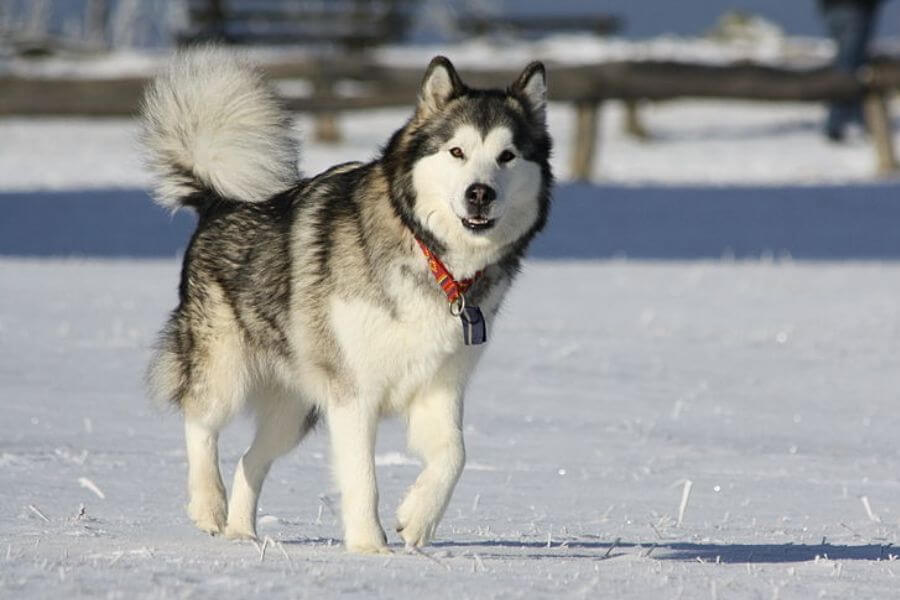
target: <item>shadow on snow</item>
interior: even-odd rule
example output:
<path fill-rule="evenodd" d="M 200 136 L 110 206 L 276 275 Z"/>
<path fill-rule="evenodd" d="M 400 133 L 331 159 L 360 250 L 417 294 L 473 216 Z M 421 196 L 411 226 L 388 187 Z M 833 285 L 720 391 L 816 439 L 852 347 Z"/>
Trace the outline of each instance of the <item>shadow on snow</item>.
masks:
<path fill-rule="evenodd" d="M 899 184 L 840 187 L 633 187 L 568 184 L 557 186 L 549 227 L 534 243 L 530 256 L 543 259 L 587 259 L 621 257 L 664 260 L 679 259 L 757 258 L 767 256 L 817 260 L 900 260 L 900 237 L 895 230 L 900 218 Z M 0 255 L 44 257 L 176 257 L 184 251 L 196 219 L 188 210 L 172 215 L 152 204 L 144 190 L 120 190 L 0 193 Z"/>
<path fill-rule="evenodd" d="M 643 542 L 582 540 L 554 541 L 550 547 L 543 541 L 492 540 L 446 541 L 435 542 L 424 552 L 447 551 L 457 555 L 476 554 L 483 559 L 502 559 L 521 558 L 532 560 L 561 559 L 606 560 L 629 555 L 647 557 L 657 560 L 732 564 L 739 563 L 763 564 L 808 562 L 817 560 L 838 561 L 858 560 L 863 561 L 896 560 L 900 550 L 891 544 L 837 545 L 827 543 L 810 545 L 789 543 L 773 544 L 734 544 L 696 543 L 671 541 Z M 303 538 L 282 540 L 281 543 L 294 546 L 326 545 L 339 549 L 341 543 L 329 538 Z M 396 552 L 403 552 L 403 546 L 392 544 L 391 548 Z"/>
<path fill-rule="evenodd" d="M 522 550 L 525 556 L 533 559 L 560 558 L 611 559 L 628 554 L 639 554 L 661 560 L 718 562 L 727 563 L 784 563 L 813 561 L 817 558 L 834 561 L 853 560 L 877 561 L 886 560 L 900 553 L 892 544 L 881 545 L 871 544 L 857 546 L 824 544 L 809 545 L 788 543 L 782 544 L 729 544 L 695 543 L 662 541 L 654 543 L 583 541 L 570 541 L 562 545 L 555 541 L 549 549 L 546 542 L 521 542 L 509 540 L 481 540 L 461 542 L 437 542 L 432 546 L 439 549 L 468 548 L 477 549 L 481 558 L 508 558 L 512 555 L 499 549 Z"/>

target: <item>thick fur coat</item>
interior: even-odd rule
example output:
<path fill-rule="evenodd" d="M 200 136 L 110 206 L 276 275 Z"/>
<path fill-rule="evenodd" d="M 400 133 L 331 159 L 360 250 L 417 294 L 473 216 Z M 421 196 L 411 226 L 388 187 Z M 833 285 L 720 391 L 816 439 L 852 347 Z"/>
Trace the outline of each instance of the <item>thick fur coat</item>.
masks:
<path fill-rule="evenodd" d="M 425 467 L 397 511 L 397 529 L 406 545 L 422 546 L 432 538 L 465 462 L 462 426 L 464 389 L 483 347 L 464 345 L 459 321 L 429 269 L 420 242 L 438 256 L 457 280 L 478 276 L 465 295 L 465 303 L 482 307 L 489 329 L 529 243 L 547 221 L 552 181 L 545 113 L 546 84 L 543 66 L 533 62 L 507 90 L 473 90 L 464 85 L 448 59 L 434 58 L 426 72 L 412 118 L 389 140 L 380 157 L 370 163 L 346 163 L 309 179 L 297 174 L 297 148 L 287 116 L 259 73 L 225 50 L 205 48 L 184 53 L 149 87 L 143 108 L 144 140 L 156 179 L 156 199 L 167 208 L 191 207 L 199 213 L 198 225 L 185 255 L 177 307 L 165 327 L 147 375 L 152 396 L 179 407 L 184 415 L 189 467 L 189 515 L 200 529 L 234 538 L 254 538 L 257 500 L 271 462 L 297 445 L 321 417 L 327 422 L 332 441 L 334 471 L 340 491 L 345 546 L 353 552 L 387 552 L 387 539 L 380 524 L 373 454 L 377 422 L 382 415 L 401 414 L 408 423 L 410 448 L 423 458 Z M 240 460 L 228 501 L 219 471 L 216 441 L 220 430 L 245 407 L 254 412 L 258 426 L 254 442 Z"/>

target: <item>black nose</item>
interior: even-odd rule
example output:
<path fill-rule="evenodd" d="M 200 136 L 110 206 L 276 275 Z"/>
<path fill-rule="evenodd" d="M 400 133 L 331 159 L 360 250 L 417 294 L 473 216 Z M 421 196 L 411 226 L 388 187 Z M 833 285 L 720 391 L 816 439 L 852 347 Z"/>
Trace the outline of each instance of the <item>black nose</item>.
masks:
<path fill-rule="evenodd" d="M 494 189 L 487 185 L 479 183 L 473 183 L 467 189 L 465 195 L 468 205 L 472 208 L 478 209 L 483 208 L 490 204 L 496 197 L 496 193 Z"/>

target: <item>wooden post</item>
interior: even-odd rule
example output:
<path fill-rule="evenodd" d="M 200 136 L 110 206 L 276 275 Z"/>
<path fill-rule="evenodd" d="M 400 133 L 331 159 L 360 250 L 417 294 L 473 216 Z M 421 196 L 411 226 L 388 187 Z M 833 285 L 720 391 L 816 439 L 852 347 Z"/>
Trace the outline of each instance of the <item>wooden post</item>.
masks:
<path fill-rule="evenodd" d="M 572 178 L 579 181 L 587 181 L 591 179 L 596 147 L 598 131 L 598 119 L 600 103 L 596 101 L 585 100 L 575 102 L 575 118 L 574 147 L 572 153 Z"/>
<path fill-rule="evenodd" d="M 341 134 L 338 122 L 337 113 L 332 111 L 320 111 L 315 114 L 314 121 L 314 134 L 317 141 L 324 143 L 337 143 L 341 141 Z M 328 80 L 326 76 L 320 73 L 314 80 L 314 94 L 325 98 L 332 97 L 334 93 L 332 82 Z"/>
<path fill-rule="evenodd" d="M 640 116 L 638 100 L 630 99 L 624 101 L 624 107 L 625 109 L 623 127 L 625 132 L 629 135 L 640 140 L 647 140 L 649 136 Z"/>
<path fill-rule="evenodd" d="M 315 139 L 320 142 L 325 143 L 336 143 L 340 142 L 342 138 L 337 119 L 337 113 L 328 111 L 330 112 L 320 112 L 315 115 Z"/>
<path fill-rule="evenodd" d="M 874 143 L 877 156 L 877 170 L 880 175 L 890 174 L 898 170 L 898 164 L 893 144 L 893 134 L 886 93 L 870 92 L 864 99 L 864 115 L 867 127 Z"/>

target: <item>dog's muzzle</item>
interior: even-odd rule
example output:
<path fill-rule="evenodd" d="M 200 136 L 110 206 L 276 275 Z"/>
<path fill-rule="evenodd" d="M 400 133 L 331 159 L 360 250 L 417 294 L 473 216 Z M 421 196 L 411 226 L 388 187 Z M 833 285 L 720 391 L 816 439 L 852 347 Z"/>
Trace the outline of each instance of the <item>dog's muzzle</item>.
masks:
<path fill-rule="evenodd" d="M 463 226 L 472 231 L 483 231 L 491 228 L 495 224 L 496 220 L 488 217 L 491 206 L 497 195 L 495 190 L 491 187 L 485 184 L 479 183 L 473 183 L 465 191 L 466 208 L 468 216 L 461 219 Z"/>

